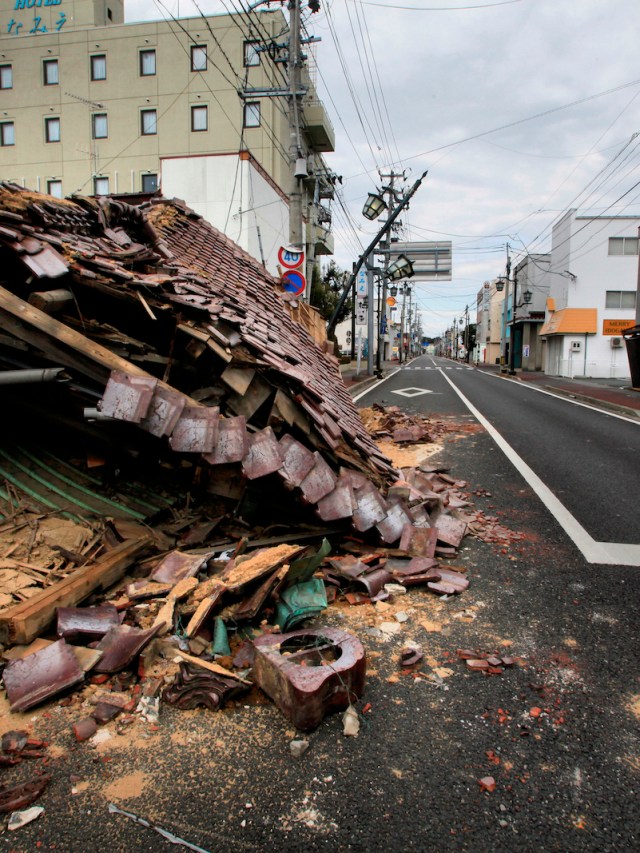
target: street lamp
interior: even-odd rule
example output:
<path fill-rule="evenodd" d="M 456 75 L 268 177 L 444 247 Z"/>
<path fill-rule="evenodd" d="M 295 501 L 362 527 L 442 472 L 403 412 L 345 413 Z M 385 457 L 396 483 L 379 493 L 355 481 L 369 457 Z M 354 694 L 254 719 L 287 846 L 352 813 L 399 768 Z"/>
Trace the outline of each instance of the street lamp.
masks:
<path fill-rule="evenodd" d="M 500 292 L 504 290 L 505 283 L 503 278 L 498 278 L 496 282 L 496 289 L 499 293 Z"/>
<path fill-rule="evenodd" d="M 373 220 L 380 216 L 388 207 L 384 199 L 379 194 L 373 193 L 369 193 L 363 208 L 362 212 L 365 217 L 370 220 Z"/>
<path fill-rule="evenodd" d="M 528 289 L 523 292 L 523 303 L 526 304 L 530 304 L 532 300 L 533 295 L 531 290 Z"/>
<path fill-rule="evenodd" d="M 404 254 L 401 254 L 387 267 L 386 274 L 389 280 L 394 281 L 399 279 L 412 277 L 414 273 L 413 265 L 410 259 Z"/>

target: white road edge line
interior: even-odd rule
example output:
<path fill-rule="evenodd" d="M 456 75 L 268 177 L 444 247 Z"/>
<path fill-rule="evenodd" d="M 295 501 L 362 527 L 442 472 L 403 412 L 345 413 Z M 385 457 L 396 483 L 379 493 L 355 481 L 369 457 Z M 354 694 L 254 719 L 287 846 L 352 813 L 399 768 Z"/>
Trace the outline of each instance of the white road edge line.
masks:
<path fill-rule="evenodd" d="M 501 450 L 533 490 L 541 501 L 558 522 L 582 554 L 587 562 L 591 563 L 640 567 L 640 545 L 622 543 L 600 542 L 594 540 L 549 488 L 516 452 L 493 426 L 455 385 L 445 372 L 441 371 L 443 376 L 470 411 L 483 426 Z"/>
<path fill-rule="evenodd" d="M 518 387 L 529 390 L 532 390 L 575 405 L 612 417 L 640 426 L 640 420 L 630 416 L 625 416 L 603 408 L 577 400 L 567 396 L 553 393 L 554 392 L 523 382 L 517 382 Z M 507 381 L 513 381 L 493 373 L 483 374 Z"/>
<path fill-rule="evenodd" d="M 352 398 L 354 403 L 373 390 L 377 388 L 383 383 L 400 371 L 397 369 L 387 375 L 367 388 L 357 395 Z"/>

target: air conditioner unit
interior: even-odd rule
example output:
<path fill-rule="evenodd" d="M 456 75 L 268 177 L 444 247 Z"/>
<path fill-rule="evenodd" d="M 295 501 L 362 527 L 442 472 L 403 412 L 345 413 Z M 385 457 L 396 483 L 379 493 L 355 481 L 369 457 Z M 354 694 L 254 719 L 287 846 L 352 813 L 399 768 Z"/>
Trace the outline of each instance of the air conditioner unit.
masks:
<path fill-rule="evenodd" d="M 621 348 L 623 345 L 623 341 L 622 337 L 612 337 L 611 340 L 611 347 L 614 348 Z"/>
<path fill-rule="evenodd" d="M 571 345 L 570 347 L 572 352 L 576 352 L 581 350 L 582 342 L 578 340 L 573 340 L 575 341 L 571 341 Z"/>

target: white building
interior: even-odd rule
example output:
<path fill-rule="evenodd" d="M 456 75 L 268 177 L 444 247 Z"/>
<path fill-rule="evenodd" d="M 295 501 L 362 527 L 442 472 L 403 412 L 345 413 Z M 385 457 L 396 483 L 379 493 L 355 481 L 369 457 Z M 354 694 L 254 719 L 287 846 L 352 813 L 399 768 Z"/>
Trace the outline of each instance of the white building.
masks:
<path fill-rule="evenodd" d="M 638 274 L 638 235 L 640 216 L 584 217 L 571 210 L 553 228 L 549 275 L 550 288 L 546 308 L 545 322 L 538 335 L 546 340 L 544 371 L 551 375 L 574 377 L 626 378 L 630 376 L 629 364 L 621 332 L 635 324 Z"/>

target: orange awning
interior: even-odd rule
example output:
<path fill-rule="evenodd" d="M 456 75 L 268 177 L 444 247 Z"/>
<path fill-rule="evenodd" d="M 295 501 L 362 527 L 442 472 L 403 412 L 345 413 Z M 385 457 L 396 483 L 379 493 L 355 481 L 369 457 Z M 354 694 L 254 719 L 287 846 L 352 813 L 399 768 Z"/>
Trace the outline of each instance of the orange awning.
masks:
<path fill-rule="evenodd" d="M 539 336 L 552 335 L 581 334 L 597 334 L 597 308 L 565 308 L 552 313 L 539 332 Z"/>

